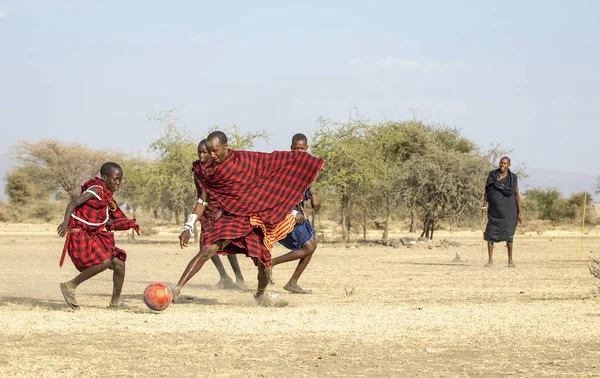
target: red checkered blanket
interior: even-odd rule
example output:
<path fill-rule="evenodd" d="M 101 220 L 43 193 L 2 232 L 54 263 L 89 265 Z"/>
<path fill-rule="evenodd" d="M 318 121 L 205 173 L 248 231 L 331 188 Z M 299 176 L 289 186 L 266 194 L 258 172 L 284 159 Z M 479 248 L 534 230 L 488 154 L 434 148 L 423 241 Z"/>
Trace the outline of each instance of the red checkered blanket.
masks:
<path fill-rule="evenodd" d="M 112 193 L 101 179 L 97 177 L 86 182 L 82 187 L 82 194 L 94 187 L 98 191 L 95 196 L 78 207 L 74 212 L 69 224 L 69 230 L 66 237 L 65 244 L 60 262 L 61 267 L 67 250 L 76 268 L 80 271 L 88 267 L 99 264 L 110 258 L 117 257 L 125 261 L 126 257 L 125 251 L 115 246 L 114 234 L 110 230 L 127 230 L 133 228 L 138 232 L 140 231 L 135 219 L 128 219 L 125 215 L 117 206 Z M 107 226 L 109 219 L 113 222 Z"/>
<path fill-rule="evenodd" d="M 294 206 L 303 200 L 304 191 L 315 179 L 318 172 L 322 167 L 324 160 L 303 152 L 289 151 L 278 151 L 271 153 L 266 153 L 230 150 L 226 159 L 219 165 L 210 164 L 202 165 L 202 184 L 210 195 L 211 199 L 216 199 L 224 210 L 234 215 L 247 216 L 257 215 L 266 224 L 276 225 L 281 222 Z"/>
<path fill-rule="evenodd" d="M 284 151 L 269 153 L 230 150 L 226 159 L 220 165 L 215 165 L 211 162 L 200 166 L 200 184 L 210 195 L 209 203 L 217 201 L 223 211 L 223 215 L 211 225 L 210 229 L 203 233 L 202 245 L 208 245 L 220 240 L 232 240 L 232 246 L 228 248 L 238 253 L 241 249 L 256 262 L 261 261 L 264 265 L 269 266 L 271 257 L 270 252 L 273 242 L 284 237 L 293 227 L 294 220 L 290 215 L 291 210 L 303 197 L 305 189 L 313 182 L 323 164 L 323 160 L 302 152 Z M 273 232 L 266 239 L 264 232 Z"/>

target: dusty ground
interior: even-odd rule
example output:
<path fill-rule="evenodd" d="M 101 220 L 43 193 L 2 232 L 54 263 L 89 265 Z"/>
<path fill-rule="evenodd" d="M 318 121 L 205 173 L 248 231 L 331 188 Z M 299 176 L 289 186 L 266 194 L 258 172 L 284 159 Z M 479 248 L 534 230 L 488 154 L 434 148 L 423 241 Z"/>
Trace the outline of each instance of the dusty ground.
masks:
<path fill-rule="evenodd" d="M 215 268 L 207 265 L 184 290 L 187 300 L 160 313 L 151 313 L 142 302 L 141 293 L 148 284 L 157 280 L 174 284 L 196 249 L 179 250 L 175 237 L 161 234 L 148 239 L 117 241 L 129 254 L 124 294 L 133 311 L 113 312 L 106 310 L 112 285 L 110 273 L 105 272 L 79 287 L 80 312 L 69 311 L 57 286 L 77 273 L 68 260 L 61 270 L 57 265 L 63 241 L 47 227 L 0 224 L 0 254 L 2 258 L 0 297 L 0 376 L 54 377 L 59 376 L 138 376 L 142 377 L 219 376 L 247 377 L 296 376 L 600 376 L 600 296 L 586 265 L 579 263 L 580 239 L 573 234 L 516 237 L 515 269 L 506 268 L 505 249 L 498 249 L 495 268 L 482 268 L 480 240 L 476 233 L 440 234 L 435 237 L 461 242 L 463 246 L 446 248 L 405 247 L 321 245 L 300 284 L 315 291 L 311 296 L 288 295 L 281 287 L 292 272 L 293 264 L 280 265 L 273 271 L 278 285 L 271 290 L 289 305 L 278 308 L 256 307 L 250 292 L 211 290 L 218 277 Z M 585 240 L 584 259 L 600 255 L 600 236 L 588 235 Z M 249 259 L 240 259 L 247 280 L 254 288 L 256 271 Z M 452 262 L 456 252 L 461 252 L 463 262 Z M 285 252 L 278 246 L 276 254 Z"/>

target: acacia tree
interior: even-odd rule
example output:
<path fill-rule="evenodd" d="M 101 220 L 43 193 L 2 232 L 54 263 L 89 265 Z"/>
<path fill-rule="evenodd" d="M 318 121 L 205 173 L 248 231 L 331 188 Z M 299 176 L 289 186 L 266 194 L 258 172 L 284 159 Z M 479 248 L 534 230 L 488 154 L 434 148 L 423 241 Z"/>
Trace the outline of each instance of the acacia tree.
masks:
<path fill-rule="evenodd" d="M 63 190 L 73 199 L 80 195 L 80 186 L 87 180 L 97 174 L 102 163 L 106 162 L 108 154 L 106 151 L 92 150 L 80 144 L 63 144 L 57 141 L 44 139 L 36 142 L 19 141 L 14 148 L 14 157 L 22 167 L 27 167 L 34 172 L 32 177 L 38 182 L 45 183 L 54 190 Z"/>
<path fill-rule="evenodd" d="M 153 188 L 153 178 L 156 171 L 156 162 L 141 158 L 136 157 L 122 158 L 120 162 L 124 172 L 124 178 L 119 191 L 119 196 L 128 206 L 132 213 L 132 217 L 136 217 L 136 211 L 141 208 L 152 209 L 155 202 L 155 194 Z"/>
<path fill-rule="evenodd" d="M 324 119 L 318 119 L 319 126 L 313 137 L 312 150 L 314 154 L 325 159 L 326 163 L 318 178 L 318 182 L 322 184 L 323 188 L 339 198 L 341 228 L 343 241 L 347 242 L 349 238 L 351 211 L 358 199 L 363 198 L 373 186 L 375 176 L 372 162 L 368 154 L 370 141 L 366 136 L 369 132 L 370 126 L 364 122 L 352 120 L 344 124 L 331 122 Z"/>
<path fill-rule="evenodd" d="M 39 193 L 39 188 L 35 185 L 31 170 L 26 167 L 17 167 L 19 168 L 13 169 L 6 174 L 6 184 L 4 190 L 8 197 L 8 200 L 10 204 L 17 207 L 26 205 L 34 200 Z"/>
<path fill-rule="evenodd" d="M 156 163 L 147 165 L 140 173 L 136 185 L 142 188 L 147 192 L 152 188 L 152 202 L 146 204 L 156 210 L 166 210 L 173 213 L 177 224 L 181 224 L 181 214 L 185 212 L 195 203 L 196 192 L 193 180 L 192 163 L 198 158 L 197 151 L 197 143 L 212 131 L 217 130 L 218 126 L 208 129 L 204 135 L 196 140 L 192 138 L 187 127 L 179 118 L 175 109 L 171 109 L 157 114 L 149 114 L 148 118 L 157 123 L 162 130 L 162 136 L 150 144 L 150 151 L 156 154 L 157 158 Z M 233 149 L 245 149 L 252 148 L 256 139 L 261 138 L 268 141 L 267 133 L 263 131 L 243 133 L 235 126 L 224 130 L 228 136 L 228 146 Z"/>
<path fill-rule="evenodd" d="M 148 115 L 148 118 L 156 122 L 162 129 L 162 136 L 150 144 L 149 150 L 157 155 L 157 163 L 150 168 L 149 175 L 149 185 L 155 189 L 155 198 L 152 208 L 159 210 L 166 210 L 174 214 L 176 224 L 181 224 L 181 214 L 193 203 L 195 194 L 194 184 L 191 178 L 191 164 L 197 157 L 196 146 L 193 139 L 189 134 L 185 126 L 177 117 L 176 110 L 170 110 L 154 115 Z"/>
<path fill-rule="evenodd" d="M 423 231 L 422 236 L 432 238 L 436 220 L 445 219 L 455 223 L 468 216 L 472 216 L 479 211 L 483 191 L 482 180 L 490 167 L 486 156 L 481 154 L 473 143 L 460 135 L 459 130 L 442 127 L 427 127 L 428 136 L 425 144 L 426 148 L 419 154 L 415 154 L 408 159 L 402 177 L 402 195 L 406 203 L 411 207 L 419 209 L 423 225 Z"/>
<path fill-rule="evenodd" d="M 425 125 L 419 121 L 412 120 L 405 122 L 385 122 L 375 126 L 373 136 L 375 140 L 374 145 L 378 156 L 376 165 L 378 178 L 375 183 L 374 200 L 380 204 L 385 215 L 382 239 L 387 241 L 388 237 L 390 219 L 392 211 L 398 207 L 404 200 L 402 195 L 403 173 L 406 169 L 405 163 L 412 156 L 424 154 L 429 131 Z M 412 205 L 411 209 L 411 232 L 414 232 L 416 209 Z"/>
<path fill-rule="evenodd" d="M 259 131 L 252 131 L 244 133 L 240 132 L 238 126 L 234 124 L 232 126 L 221 130 L 222 129 L 218 125 L 213 127 L 209 132 L 209 133 L 216 130 L 220 130 L 223 131 L 227 135 L 229 148 L 236 150 L 245 150 L 252 149 L 257 139 L 262 139 L 267 142 L 269 141 L 269 136 L 267 132 L 263 130 Z"/>

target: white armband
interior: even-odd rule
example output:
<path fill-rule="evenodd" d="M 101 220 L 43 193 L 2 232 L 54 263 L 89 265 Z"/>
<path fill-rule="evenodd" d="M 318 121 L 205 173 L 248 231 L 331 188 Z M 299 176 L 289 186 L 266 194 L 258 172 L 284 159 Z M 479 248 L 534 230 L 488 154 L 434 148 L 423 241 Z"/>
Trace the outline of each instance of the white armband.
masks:
<path fill-rule="evenodd" d="M 187 220 L 182 229 L 182 232 L 187 230 L 187 232 L 188 230 L 193 238 L 194 235 L 194 225 L 197 219 L 197 215 L 195 214 L 190 214 Z"/>
<path fill-rule="evenodd" d="M 204 202 L 200 197 L 197 202 L 202 205 L 206 208 L 208 204 L 208 202 Z"/>

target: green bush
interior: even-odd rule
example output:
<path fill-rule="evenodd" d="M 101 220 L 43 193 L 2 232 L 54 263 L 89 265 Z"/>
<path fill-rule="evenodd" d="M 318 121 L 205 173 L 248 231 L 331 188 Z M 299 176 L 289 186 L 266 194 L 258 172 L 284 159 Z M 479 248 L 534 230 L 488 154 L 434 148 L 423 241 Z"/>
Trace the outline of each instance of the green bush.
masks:
<path fill-rule="evenodd" d="M 553 189 L 531 189 L 524 192 L 523 199 L 523 210 L 529 219 L 549 220 L 555 222 L 563 220 L 572 221 L 581 219 L 583 210 L 584 196 L 587 195 L 586 216 L 586 220 L 589 221 L 592 198 L 590 194 L 584 192 L 572 194 L 568 199 L 564 198 L 561 193 Z"/>

